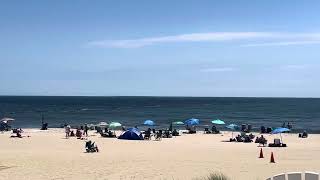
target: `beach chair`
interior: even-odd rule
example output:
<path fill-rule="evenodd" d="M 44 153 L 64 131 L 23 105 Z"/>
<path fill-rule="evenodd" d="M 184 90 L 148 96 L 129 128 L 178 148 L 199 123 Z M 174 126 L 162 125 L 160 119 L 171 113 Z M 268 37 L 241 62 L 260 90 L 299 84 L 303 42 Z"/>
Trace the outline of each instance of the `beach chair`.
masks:
<path fill-rule="evenodd" d="M 108 134 L 101 132 L 100 133 L 101 137 L 108 137 Z"/>
<path fill-rule="evenodd" d="M 266 133 L 271 133 L 272 132 L 272 128 L 270 127 L 268 127 L 266 131 Z"/>
<path fill-rule="evenodd" d="M 302 173 L 300 172 L 290 172 L 292 173 L 287 173 L 288 179 L 289 180 L 302 180 Z"/>
<path fill-rule="evenodd" d="M 263 146 L 267 145 L 267 140 L 264 138 L 260 138 L 259 146 L 262 145 Z"/>
<path fill-rule="evenodd" d="M 48 128 L 48 123 L 43 123 L 41 129 L 39 130 L 47 130 Z"/>
<path fill-rule="evenodd" d="M 21 136 L 22 130 L 20 129 L 12 129 L 12 133 L 15 133 L 16 135 L 17 136 L 12 135 L 11 137 L 16 138 L 14 137 L 21 138 L 22 138 L 22 134 Z"/>
<path fill-rule="evenodd" d="M 87 153 L 92 152 L 99 152 L 99 150 L 97 146 L 96 147 L 95 142 L 93 142 L 90 140 L 86 142 L 85 147 Z"/>
<path fill-rule="evenodd" d="M 146 132 L 144 136 L 144 139 L 147 140 L 151 140 L 151 133 L 147 131 Z"/>
<path fill-rule="evenodd" d="M 246 130 L 246 124 L 242 124 L 241 127 L 241 132 L 245 132 Z"/>
<path fill-rule="evenodd" d="M 179 131 L 178 132 L 175 128 L 172 133 L 172 136 L 180 136 Z"/>
<path fill-rule="evenodd" d="M 266 133 L 266 129 L 265 126 L 261 126 L 260 131 L 260 133 L 263 133 L 261 134 Z"/>
<path fill-rule="evenodd" d="M 305 172 L 305 180 L 319 180 L 319 174 L 318 173 L 310 172 L 306 171 L 308 172 Z"/>
<path fill-rule="evenodd" d="M 163 137 L 166 138 L 172 138 L 172 132 L 168 130 L 165 130 L 164 134 L 163 132 Z"/>
<path fill-rule="evenodd" d="M 299 133 L 299 138 L 307 138 L 308 136 L 308 134 L 305 130 L 303 133 Z"/>
<path fill-rule="evenodd" d="M 81 139 L 82 135 L 82 133 L 78 128 L 76 131 L 76 135 L 77 139 Z"/>
<path fill-rule="evenodd" d="M 217 130 L 216 126 L 212 126 L 211 130 L 212 132 L 211 133 L 215 134 L 219 134 L 220 132 L 221 131 Z"/>
<path fill-rule="evenodd" d="M 245 143 L 249 143 L 253 142 L 251 138 L 247 135 L 246 135 L 243 137 L 244 139 L 243 143 L 244 142 Z"/>
<path fill-rule="evenodd" d="M 162 130 L 159 130 L 155 135 L 155 140 L 160 141 L 162 140 Z"/>
<path fill-rule="evenodd" d="M 286 176 L 283 172 L 282 174 L 277 175 L 273 177 L 273 180 L 286 180 Z"/>
<path fill-rule="evenodd" d="M 247 133 L 250 133 L 252 129 L 252 125 L 250 124 L 248 124 L 246 130 Z"/>
<path fill-rule="evenodd" d="M 274 139 L 274 143 L 275 145 L 280 147 L 281 146 L 281 142 L 280 139 Z"/>
<path fill-rule="evenodd" d="M 282 143 L 281 143 L 280 139 L 274 139 L 274 143 L 270 143 L 269 146 L 270 147 L 286 147 L 286 144 Z"/>
<path fill-rule="evenodd" d="M 248 136 L 251 138 L 249 139 L 254 139 L 255 138 L 255 134 L 254 136 L 251 132 Z"/>
<path fill-rule="evenodd" d="M 243 140 L 241 136 L 239 135 L 237 136 L 235 137 L 237 138 L 235 138 L 237 142 L 243 142 Z"/>
<path fill-rule="evenodd" d="M 211 134 L 211 130 L 210 132 L 209 128 L 205 128 L 204 130 L 204 134 Z"/>

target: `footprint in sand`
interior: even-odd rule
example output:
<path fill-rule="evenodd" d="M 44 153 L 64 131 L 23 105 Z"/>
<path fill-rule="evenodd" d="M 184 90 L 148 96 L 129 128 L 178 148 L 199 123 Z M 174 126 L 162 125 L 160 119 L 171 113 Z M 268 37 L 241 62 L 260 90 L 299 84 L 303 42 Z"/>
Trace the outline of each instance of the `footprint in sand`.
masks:
<path fill-rule="evenodd" d="M 0 166 L 0 171 L 11 168 L 13 167 L 5 166 Z"/>

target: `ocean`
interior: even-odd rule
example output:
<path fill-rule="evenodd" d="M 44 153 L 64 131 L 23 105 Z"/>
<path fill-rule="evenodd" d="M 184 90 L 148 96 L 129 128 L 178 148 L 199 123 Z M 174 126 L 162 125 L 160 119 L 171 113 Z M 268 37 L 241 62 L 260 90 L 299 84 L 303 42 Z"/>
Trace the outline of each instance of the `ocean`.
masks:
<path fill-rule="evenodd" d="M 312 98 L 245 98 L 223 97 L 99 97 L 33 96 L 0 96 L 0 118 L 5 117 L 10 117 L 16 119 L 12 124 L 13 127 L 29 128 L 40 128 L 42 115 L 44 116 L 44 121 L 49 123 L 49 127 L 60 127 L 61 124 L 67 123 L 73 125 L 78 125 L 86 123 L 97 123 L 103 121 L 107 122 L 116 121 L 121 123 L 127 127 L 140 126 L 147 119 L 153 119 L 157 124 L 156 128 L 167 128 L 172 121 L 183 121 L 190 118 L 195 118 L 199 119 L 202 126 L 207 125 L 211 125 L 211 120 L 218 119 L 224 120 L 227 124 L 234 123 L 240 125 L 245 123 L 250 124 L 258 131 L 261 125 L 268 127 L 280 127 L 284 121 L 293 123 L 293 131 L 298 132 L 306 130 L 311 133 L 320 133 L 320 99 Z"/>

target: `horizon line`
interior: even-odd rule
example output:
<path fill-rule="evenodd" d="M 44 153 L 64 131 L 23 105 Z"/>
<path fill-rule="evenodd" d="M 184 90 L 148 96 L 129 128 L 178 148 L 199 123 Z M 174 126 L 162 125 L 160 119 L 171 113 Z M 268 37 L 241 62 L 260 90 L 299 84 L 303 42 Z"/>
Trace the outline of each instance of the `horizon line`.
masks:
<path fill-rule="evenodd" d="M 154 97 L 161 98 L 161 97 L 166 98 L 272 98 L 277 99 L 277 98 L 281 99 L 281 98 L 303 99 L 320 99 L 320 97 L 295 97 L 277 96 L 170 96 L 152 95 L 144 95 L 146 96 L 140 95 L 118 95 L 114 96 L 110 95 L 0 95 L 0 97 L 150 97 L 150 98 Z"/>

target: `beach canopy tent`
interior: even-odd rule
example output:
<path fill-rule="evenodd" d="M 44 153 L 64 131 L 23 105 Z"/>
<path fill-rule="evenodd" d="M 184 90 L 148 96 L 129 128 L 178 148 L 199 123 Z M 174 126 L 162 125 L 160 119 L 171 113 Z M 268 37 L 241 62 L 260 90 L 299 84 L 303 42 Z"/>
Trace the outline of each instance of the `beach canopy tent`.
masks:
<path fill-rule="evenodd" d="M 187 125 L 199 125 L 200 124 L 200 120 L 198 119 L 192 118 L 185 121 L 186 126 Z"/>
<path fill-rule="evenodd" d="M 281 128 L 283 127 L 279 128 L 275 128 L 271 133 L 272 134 L 280 134 L 281 142 L 282 143 L 283 143 L 281 133 L 287 132 L 291 131 L 291 130 L 287 128 Z"/>
<path fill-rule="evenodd" d="M 127 131 L 126 131 L 120 135 L 118 139 L 134 140 L 143 140 L 143 137 L 141 132 L 136 128 L 128 128 Z"/>
<path fill-rule="evenodd" d="M 232 139 L 233 137 L 233 131 L 235 131 L 239 130 L 240 127 L 238 125 L 234 124 L 230 124 L 227 126 L 225 127 L 231 130 L 232 130 Z"/>
<path fill-rule="evenodd" d="M 112 122 L 109 124 L 109 128 L 113 129 L 117 128 L 122 127 L 121 123 L 117 122 Z"/>
<path fill-rule="evenodd" d="M 219 119 L 218 119 L 211 121 L 211 123 L 219 125 L 224 125 L 225 123 L 225 122 Z"/>
<path fill-rule="evenodd" d="M 150 120 L 145 120 L 143 124 L 144 125 L 150 126 L 154 126 L 155 125 L 154 121 Z"/>

